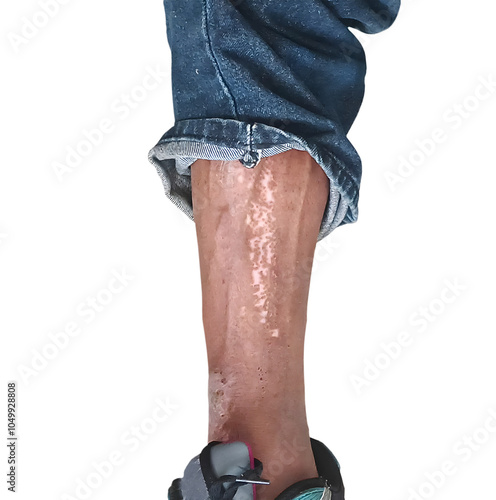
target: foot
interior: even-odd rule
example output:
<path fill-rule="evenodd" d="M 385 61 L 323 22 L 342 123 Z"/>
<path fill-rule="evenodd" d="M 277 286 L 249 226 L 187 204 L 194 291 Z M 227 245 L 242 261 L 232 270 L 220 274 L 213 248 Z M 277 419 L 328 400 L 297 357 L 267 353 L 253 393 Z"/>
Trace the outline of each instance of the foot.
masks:
<path fill-rule="evenodd" d="M 189 463 L 184 472 L 184 476 L 173 481 L 168 491 L 168 500 L 259 500 L 264 497 L 277 500 L 344 500 L 344 488 L 338 462 L 327 447 L 319 441 L 311 439 L 312 452 L 318 472 L 315 476 L 305 478 L 294 482 L 277 495 L 268 493 L 270 484 L 262 463 L 254 457 L 250 444 L 241 441 L 225 443 L 212 441 L 195 457 Z"/>

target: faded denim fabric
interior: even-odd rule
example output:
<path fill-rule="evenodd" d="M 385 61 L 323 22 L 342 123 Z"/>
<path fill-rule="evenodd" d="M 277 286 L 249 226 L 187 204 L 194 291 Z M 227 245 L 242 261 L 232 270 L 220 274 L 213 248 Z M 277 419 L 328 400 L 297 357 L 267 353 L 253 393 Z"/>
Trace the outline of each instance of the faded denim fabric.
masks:
<path fill-rule="evenodd" d="M 329 176 L 331 188 L 317 239 L 322 239 L 338 226 L 357 221 L 358 201 L 362 167 L 359 155 L 346 136 L 363 101 L 366 64 L 364 49 L 348 27 L 375 34 L 386 29 L 396 20 L 401 0 L 165 0 L 166 26 L 172 61 L 171 75 L 175 123 L 149 152 L 149 159 L 162 179 L 166 195 L 193 221 L 190 166 L 197 159 L 239 160 L 246 168 L 255 168 L 261 158 L 292 149 L 307 151 Z"/>

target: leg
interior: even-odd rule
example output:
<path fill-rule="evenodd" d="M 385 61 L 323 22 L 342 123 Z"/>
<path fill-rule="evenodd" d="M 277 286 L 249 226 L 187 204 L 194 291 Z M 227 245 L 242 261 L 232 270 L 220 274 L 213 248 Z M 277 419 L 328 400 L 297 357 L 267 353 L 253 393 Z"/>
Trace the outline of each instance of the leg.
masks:
<path fill-rule="evenodd" d="M 264 475 L 272 484 L 257 486 L 258 500 L 271 500 L 295 481 L 318 476 L 311 448 L 305 408 L 303 356 L 310 274 L 318 233 L 329 191 L 329 180 L 322 169 L 307 152 L 291 150 L 265 159 L 252 169 L 245 168 L 238 160 L 232 162 L 197 160 L 191 167 L 193 206 L 198 241 L 203 301 L 203 317 L 209 368 L 209 440 L 240 440 L 250 442 L 254 455 L 264 463 Z"/>

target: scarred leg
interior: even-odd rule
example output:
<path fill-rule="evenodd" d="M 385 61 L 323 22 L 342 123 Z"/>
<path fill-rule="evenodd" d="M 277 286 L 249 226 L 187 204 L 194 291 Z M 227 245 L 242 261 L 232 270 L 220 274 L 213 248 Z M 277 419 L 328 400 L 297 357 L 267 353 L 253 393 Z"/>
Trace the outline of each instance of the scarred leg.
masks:
<path fill-rule="evenodd" d="M 301 479 L 318 476 L 310 445 L 305 405 L 303 357 L 310 273 L 318 233 L 329 191 L 329 181 L 323 170 L 305 151 L 290 150 L 264 159 L 253 169 L 246 168 L 238 161 L 197 160 L 191 167 L 194 216 L 198 241 L 203 300 L 203 318 L 209 366 L 209 440 L 240 440 L 250 442 L 254 455 L 264 463 L 264 475 L 272 484 L 257 486 L 257 500 L 273 500 L 283 489 Z"/>

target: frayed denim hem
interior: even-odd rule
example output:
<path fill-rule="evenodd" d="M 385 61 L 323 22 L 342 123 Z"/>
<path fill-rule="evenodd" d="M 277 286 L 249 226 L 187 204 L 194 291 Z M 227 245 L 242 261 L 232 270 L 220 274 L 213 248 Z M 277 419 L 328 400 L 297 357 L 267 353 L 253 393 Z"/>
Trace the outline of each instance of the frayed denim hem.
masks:
<path fill-rule="evenodd" d="M 197 159 L 221 160 L 227 161 L 238 160 L 247 168 L 255 168 L 261 159 L 292 149 L 307 151 L 323 169 L 330 181 L 329 197 L 324 212 L 317 240 L 320 241 L 341 225 L 355 222 L 358 214 L 357 204 L 359 188 L 358 184 L 330 151 L 330 145 L 325 143 L 331 139 L 322 134 L 315 138 L 305 139 L 289 132 L 261 123 L 215 118 L 183 120 L 176 123 L 149 152 L 149 160 L 155 167 L 162 181 L 166 196 L 193 221 L 193 213 L 190 165 Z"/>

